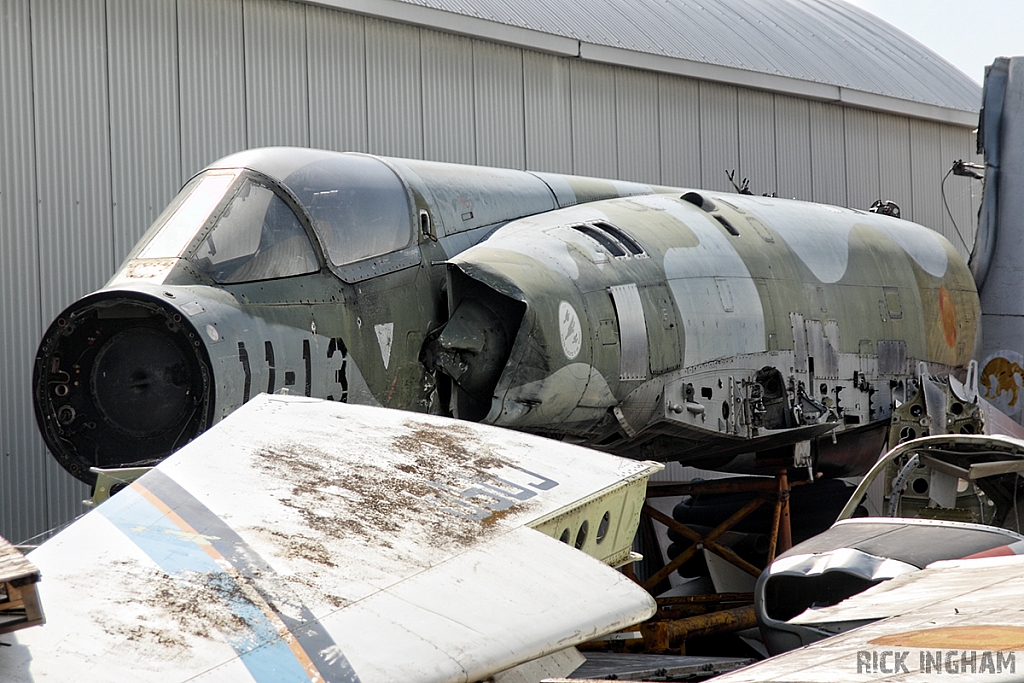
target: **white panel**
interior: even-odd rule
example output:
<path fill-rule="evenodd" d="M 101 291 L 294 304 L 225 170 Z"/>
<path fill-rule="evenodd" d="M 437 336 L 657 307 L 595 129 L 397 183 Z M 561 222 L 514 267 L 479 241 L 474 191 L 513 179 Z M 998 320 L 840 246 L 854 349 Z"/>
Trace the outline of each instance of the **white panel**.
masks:
<path fill-rule="evenodd" d="M 879 182 L 881 199 L 895 202 L 901 209 L 901 215 L 904 219 L 913 220 L 913 198 L 911 177 L 909 121 L 905 118 L 889 115 L 879 115 L 878 120 L 879 148 Z"/>
<path fill-rule="evenodd" d="M 849 207 L 867 210 L 875 200 L 883 199 L 879 181 L 879 150 L 878 113 L 852 109 L 845 109 L 845 132 L 847 195 Z"/>
<path fill-rule="evenodd" d="M 751 191 L 755 194 L 771 193 L 777 191 L 776 166 L 775 113 L 773 94 L 741 89 L 738 92 L 738 117 L 739 153 L 740 165 L 737 174 L 737 184 L 741 177 L 749 179 Z"/>
<path fill-rule="evenodd" d="M 659 83 L 657 74 L 628 69 L 615 69 L 615 78 L 618 167 L 616 177 L 621 179 L 654 184 L 661 183 L 661 165 L 659 137 L 660 126 Z"/>
<path fill-rule="evenodd" d="M 308 146 L 309 142 L 305 31 L 305 13 L 302 5 L 274 0 L 245 0 L 244 10 L 246 111 L 249 148 L 276 145 Z"/>
<path fill-rule="evenodd" d="M 242 17 L 241 0 L 178 0 L 178 46 L 181 114 L 182 182 L 210 163 L 223 156 L 246 148 L 246 128 Z"/>
<path fill-rule="evenodd" d="M 573 173 L 580 175 L 613 178 L 617 175 L 618 169 L 616 143 L 615 76 L 613 67 L 577 61 L 571 63 L 572 121 Z"/>
<path fill-rule="evenodd" d="M 620 343 L 620 380 L 646 380 L 648 373 L 649 349 L 646 322 L 642 303 L 636 283 L 609 287 L 617 315 Z"/>
<path fill-rule="evenodd" d="M 476 122 L 476 161 L 482 165 L 523 169 L 526 164 L 523 68 L 523 51 L 519 49 L 480 41 L 473 41 L 475 114 Z"/>
<path fill-rule="evenodd" d="M 115 261 L 122 260 L 177 191 L 181 183 L 181 160 L 177 63 L 176 9 L 174 0 L 157 0 L 141 3 L 131 0 L 107 0 L 107 37 L 109 56 L 112 201 Z"/>
<path fill-rule="evenodd" d="M 420 31 L 414 27 L 368 18 L 366 22 L 366 38 L 368 149 L 371 153 L 412 158 L 423 158 L 423 125 L 420 53 Z"/>
<path fill-rule="evenodd" d="M 699 187 L 701 183 L 701 148 L 699 87 L 697 81 L 668 75 L 659 75 L 660 139 L 662 169 L 661 182 L 668 185 L 687 187 Z"/>
<path fill-rule="evenodd" d="M 316 7 L 307 6 L 306 13 L 307 47 L 309 55 L 308 73 L 309 79 L 310 147 L 343 151 L 367 151 L 366 78 L 364 19 L 359 16 Z"/>
<path fill-rule="evenodd" d="M 572 123 L 571 114 L 570 62 L 566 59 L 524 50 L 523 56 L 526 159 L 526 167 L 533 170 L 566 173 L 571 173 L 573 169 Z"/>
<path fill-rule="evenodd" d="M 941 124 L 915 120 L 910 120 L 910 152 L 912 175 L 913 209 L 913 221 L 942 232 L 944 211 L 941 198 L 940 187 L 942 177 L 946 170 L 941 155 Z"/>
<path fill-rule="evenodd" d="M 775 122 L 776 128 L 778 196 L 803 200 L 810 200 L 812 196 L 810 114 L 809 101 L 778 95 L 775 98 Z"/>
<path fill-rule="evenodd" d="M 738 106 L 737 91 L 735 87 L 713 83 L 700 82 L 700 118 L 702 171 L 701 187 L 712 190 L 733 191 L 732 186 L 725 172 L 739 169 Z"/>
<path fill-rule="evenodd" d="M 843 107 L 815 102 L 810 102 L 812 194 L 813 201 L 842 206 L 847 206 L 845 147 L 844 138 Z"/>
<path fill-rule="evenodd" d="M 469 164 L 476 163 L 475 149 L 473 55 L 472 43 L 470 39 L 423 29 L 420 36 L 423 89 L 423 131 L 424 159 Z"/>

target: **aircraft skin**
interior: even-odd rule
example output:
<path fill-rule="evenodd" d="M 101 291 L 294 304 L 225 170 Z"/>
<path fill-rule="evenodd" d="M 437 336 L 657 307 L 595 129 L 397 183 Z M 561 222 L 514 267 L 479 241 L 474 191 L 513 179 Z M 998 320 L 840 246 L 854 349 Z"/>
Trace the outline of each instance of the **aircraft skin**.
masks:
<path fill-rule="evenodd" d="M 879 454 L 896 390 L 911 380 L 920 361 L 934 374 L 963 371 L 977 343 L 978 299 L 969 270 L 950 244 L 932 230 L 890 217 L 795 201 L 663 188 L 614 181 L 288 148 L 241 152 L 214 164 L 186 186 L 103 289 L 71 305 L 52 324 L 39 345 L 34 380 L 36 416 L 51 451 L 74 476 L 92 482 L 88 468 L 152 463 L 166 456 L 260 392 L 295 394 L 461 417 L 570 440 L 624 455 L 746 470 L 757 463 L 754 454 L 812 457 L 830 475 L 864 471 Z"/>
<path fill-rule="evenodd" d="M 521 325 L 510 326 L 508 361 L 490 364 L 489 389 L 474 402 L 471 391 L 455 389 L 454 414 L 506 427 L 571 438 L 623 455 L 734 469 L 743 465 L 754 441 L 767 439 L 769 448 L 815 436 L 814 428 L 829 424 L 859 435 L 888 426 L 895 385 L 909 381 L 908 370 L 923 360 L 939 375 L 964 369 L 977 343 L 978 300 L 968 268 L 946 240 L 924 227 L 886 216 L 774 198 L 691 192 L 681 196 L 660 194 L 595 202 L 516 221 L 448 262 L 453 323 L 427 346 L 459 387 L 459 360 L 478 376 L 485 373 L 471 361 L 472 334 L 461 318 L 480 319 L 479 311 L 520 303 Z M 876 460 L 883 436 L 879 433 L 848 446 L 820 443 L 818 468 L 841 475 L 866 468 Z"/>
<path fill-rule="evenodd" d="M 536 680 L 553 674 L 525 676 L 536 660 L 564 676 L 583 663 L 575 645 L 650 618 L 657 609 L 653 597 L 613 567 L 629 561 L 649 476 L 662 468 L 660 464 L 629 460 L 534 436 L 447 418 L 291 396 L 261 394 L 32 552 L 29 557 L 43 577 L 37 588 L 47 623 L 2 637 L 0 679 L 6 683 L 145 681 L 149 683 L 459 683 Z"/>

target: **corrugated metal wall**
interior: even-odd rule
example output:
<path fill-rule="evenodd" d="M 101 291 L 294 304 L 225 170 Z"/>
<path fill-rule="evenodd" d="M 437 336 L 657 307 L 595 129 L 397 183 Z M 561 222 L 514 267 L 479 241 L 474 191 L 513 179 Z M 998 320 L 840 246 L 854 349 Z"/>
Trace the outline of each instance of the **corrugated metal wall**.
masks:
<path fill-rule="evenodd" d="M 810 199 L 812 195 L 812 164 L 810 122 L 810 102 L 792 97 L 776 95 L 775 101 L 776 141 L 778 157 L 777 163 L 778 197 Z"/>
<path fill-rule="evenodd" d="M 582 175 L 601 177 L 615 177 L 618 172 L 616 99 L 615 94 L 615 68 L 609 66 L 573 60 L 570 64 L 570 84 L 572 119 L 572 144 L 573 172 Z"/>
<path fill-rule="evenodd" d="M 368 149 L 367 100 L 365 29 L 363 18 L 315 7 L 307 7 L 306 16 L 309 85 L 310 147 L 364 152 Z"/>
<path fill-rule="evenodd" d="M 564 173 L 573 173 L 573 147 L 572 102 L 570 86 L 570 60 L 523 50 L 526 168 Z"/>
<path fill-rule="evenodd" d="M 699 86 L 698 81 L 659 74 L 659 135 L 658 142 L 661 152 L 661 183 L 686 187 L 698 187 L 701 180 L 701 124 Z"/>
<path fill-rule="evenodd" d="M 661 183 L 661 147 L 657 132 L 660 127 L 659 88 L 658 75 L 619 68 L 615 70 L 616 110 L 616 148 L 618 167 L 615 176 L 648 183 Z"/>
<path fill-rule="evenodd" d="M 47 503 L 52 458 L 44 457 L 44 448 L 36 430 L 30 402 L 30 374 L 24 370 L 33 357 L 41 324 L 40 301 L 40 265 L 38 255 L 37 190 L 34 133 L 34 103 L 32 95 L 32 48 L 29 0 L 16 0 L 0 4 L 0 87 L 0 263 L 2 282 L 0 286 L 0 355 L 4 376 L 0 386 L 0 521 L 0 536 L 6 531 L 12 538 L 24 538 L 46 524 L 49 518 Z"/>
<path fill-rule="evenodd" d="M 738 88 L 728 85 L 700 82 L 699 87 L 699 102 L 701 138 L 700 143 L 701 165 L 701 188 L 723 191 L 733 191 L 732 186 L 725 173 L 739 168 L 739 133 Z"/>
<path fill-rule="evenodd" d="M 522 50 L 475 40 L 473 44 L 474 67 L 474 93 L 476 144 L 476 163 L 489 166 L 519 168 L 524 168 L 526 164 L 525 104 L 523 55 Z"/>
<path fill-rule="evenodd" d="M 182 176 L 180 123 L 179 118 L 178 45 L 175 28 L 177 14 L 174 0 L 159 0 L 143 3 L 132 0 L 107 0 L 107 40 L 110 98 L 110 135 L 113 259 L 117 263 L 130 249 L 173 196 Z M 163 162 L 139 165 L 140 151 Z"/>
<path fill-rule="evenodd" d="M 287 144 L 611 177 L 729 191 L 726 169 L 750 180 L 752 191 L 866 207 L 876 198 L 896 200 L 906 216 L 941 231 L 964 252 L 972 240 L 979 183 L 950 176 L 944 190 L 952 218 L 944 210 L 940 182 L 954 159 L 974 157 L 970 130 L 718 84 L 559 57 L 283 0 L 3 0 L 0 4 L 0 312 L 0 359 L 6 372 L 0 398 L 0 534 L 19 541 L 74 517 L 86 492 L 45 455 L 29 402 L 31 366 L 42 329 L 70 301 L 99 287 L 183 181 L 214 159 L 246 147 Z"/>

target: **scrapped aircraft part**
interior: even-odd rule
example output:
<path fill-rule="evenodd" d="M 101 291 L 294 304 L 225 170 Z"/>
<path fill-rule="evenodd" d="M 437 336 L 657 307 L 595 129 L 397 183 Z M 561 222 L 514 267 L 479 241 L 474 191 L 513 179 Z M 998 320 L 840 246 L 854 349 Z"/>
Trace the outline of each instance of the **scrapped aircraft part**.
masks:
<path fill-rule="evenodd" d="M 880 453 L 897 388 L 913 381 L 911 367 L 922 361 L 941 373 L 965 368 L 974 343 L 979 312 L 966 267 L 949 244 L 919 227 L 853 211 L 717 193 L 690 196 L 652 195 L 605 201 L 515 221 L 448 262 L 450 283 L 468 279 L 525 301 L 528 311 L 495 387 L 496 402 L 485 422 L 569 438 L 620 454 L 657 459 L 677 459 L 712 468 L 742 464 L 741 455 L 772 452 L 832 432 L 811 446 L 814 457 L 830 475 L 853 475 L 864 472 Z M 561 369 L 585 359 L 619 402 L 602 415 L 583 410 L 584 382 L 567 385 Z M 556 302 L 570 305 L 577 314 L 583 342 L 570 360 L 563 345 L 565 306 L 553 312 Z M 526 386 L 534 396 L 562 393 L 562 399 L 545 407 L 513 400 Z M 597 217 L 626 241 L 597 233 Z M 459 303 L 458 285 L 449 289 L 453 307 Z M 878 309 L 878 318 L 865 320 L 862 311 Z M 838 240 L 833 251 L 823 232 Z M 562 264 L 568 254 L 574 267 Z"/>
<path fill-rule="evenodd" d="M 806 645 L 846 629 L 824 621 L 817 623 L 804 617 L 798 625 L 795 618 L 802 614 L 835 605 L 876 585 L 919 570 L 933 562 L 963 557 L 999 548 L 1024 540 L 1020 535 L 1008 530 L 984 525 L 923 519 L 860 517 L 839 521 L 829 530 L 796 546 L 773 562 L 759 578 L 755 591 L 755 603 L 766 646 L 771 654 L 777 654 Z"/>
<path fill-rule="evenodd" d="M 567 676 L 575 671 L 587 661 L 577 648 L 572 647 L 517 666 L 492 676 L 490 680 L 496 683 L 532 683 L 536 681 L 547 681 L 555 677 Z"/>
<path fill-rule="evenodd" d="M 1014 554 L 1024 545 L 1015 511 L 1021 494 L 1020 475 L 1024 470 L 1024 438 L 997 434 L 951 434 L 928 436 L 901 443 L 880 459 L 858 486 L 831 529 L 800 544 L 769 567 L 759 581 L 755 596 L 759 620 L 770 651 L 779 652 L 811 643 L 881 617 L 834 618 L 832 604 L 861 600 L 856 594 L 881 580 L 893 587 L 875 586 L 864 593 L 896 591 L 905 577 L 889 572 L 876 573 L 892 560 L 917 568 L 961 557 L 991 557 Z M 861 517 L 867 489 L 878 486 L 880 476 L 893 481 L 889 499 L 889 517 Z M 948 395 L 960 401 L 977 394 L 952 378 Z M 849 575 L 845 578 L 824 580 L 825 569 Z M 930 418 L 924 414 L 922 421 L 930 424 Z"/>
<path fill-rule="evenodd" d="M 96 475 L 96 481 L 94 485 L 91 499 L 82 502 L 91 507 L 94 507 L 104 502 L 117 493 L 126 488 L 134 481 L 153 469 L 152 467 L 127 468 L 118 468 L 106 469 L 93 467 L 91 471 Z"/>
<path fill-rule="evenodd" d="M 979 214 L 977 242 L 971 256 L 971 268 L 976 277 L 984 313 L 982 318 L 983 346 L 975 356 L 982 360 L 982 385 L 986 388 L 985 397 L 1019 423 L 1024 422 L 1023 404 L 1019 399 L 1021 387 L 1024 383 L 1024 342 L 1024 305 L 1015 291 L 1021 281 L 1022 269 L 1020 259 L 1015 257 L 1024 244 L 1024 220 L 1019 209 L 1024 173 L 1024 117 L 1019 104 L 1024 93 L 1024 59 L 1000 57 L 987 69 L 978 137 L 978 152 L 984 152 L 985 166 L 984 194 Z"/>
<path fill-rule="evenodd" d="M 898 516 L 969 521 L 1011 528 L 1010 517 L 1014 512 L 1021 485 L 1018 474 L 1024 471 L 1024 432 L 1012 435 L 1000 434 L 956 434 L 927 436 L 899 444 L 883 456 L 865 476 L 838 519 L 849 519 L 864 501 L 869 487 L 881 477 L 893 476 L 916 459 L 918 465 L 909 467 L 904 489 L 887 493 L 886 497 L 899 498 L 894 510 Z M 952 497 L 945 506 L 931 488 L 949 483 L 952 478 Z"/>
<path fill-rule="evenodd" d="M 587 662 L 573 673 L 573 678 L 548 678 L 544 683 L 581 683 L 612 680 L 624 681 L 667 680 L 698 680 L 741 668 L 755 662 L 754 658 L 642 654 L 596 651 L 587 649 Z"/>
<path fill-rule="evenodd" d="M 50 609 L 48 628 L 20 633 L 13 647 L 0 649 L 0 671 L 13 683 L 74 675 L 78 682 L 141 679 L 162 683 L 179 683 L 203 675 L 231 681 L 313 680 L 356 682 L 479 680 L 648 618 L 656 610 L 653 599 L 626 577 L 593 558 L 614 564 L 629 556 L 648 476 L 661 466 L 596 453 L 579 447 L 467 422 L 290 396 L 257 397 L 35 551 L 32 559 L 47 578 L 39 588 Z M 556 540 L 565 531 L 569 545 Z"/>
<path fill-rule="evenodd" d="M 501 407 L 501 416 L 496 423 L 500 425 L 505 421 L 542 426 L 549 423 L 552 415 L 563 415 L 567 410 L 571 420 L 585 422 L 599 419 L 618 404 L 603 375 L 585 363 L 574 363 L 561 368 L 550 378 L 510 388 L 504 395 Z M 574 390 L 584 386 L 583 395 L 577 395 Z"/>
<path fill-rule="evenodd" d="M 620 354 L 620 380 L 646 380 L 648 375 L 649 349 L 647 334 L 647 326 L 637 284 L 630 284 L 608 287 L 613 301 L 619 325 Z"/>
<path fill-rule="evenodd" d="M 52 339 L 41 346 L 37 371 L 58 373 L 35 384 L 36 409 L 48 447 L 89 481 L 88 468 L 154 463 L 258 394 L 276 392 L 444 414 L 564 439 L 631 457 L 685 461 L 708 468 L 778 464 L 782 451 L 829 474 L 859 474 L 880 449 L 876 442 L 922 361 L 934 375 L 962 373 L 978 340 L 979 302 L 969 270 L 948 242 L 920 226 L 879 215 L 788 200 L 297 148 L 269 148 L 243 151 L 214 163 L 188 182 L 104 288 L 102 296 L 160 302 L 149 326 L 121 315 L 119 335 L 97 359 L 89 346 L 90 374 L 77 385 L 61 381 L 68 357 L 55 355 Z M 162 404 L 127 401 L 118 386 L 166 397 Z M 162 314 L 196 337 L 186 346 L 159 321 Z M 120 372 L 138 375 L 136 383 L 117 380 Z"/>
<path fill-rule="evenodd" d="M 998 434 L 1024 438 L 1024 429 L 1001 411 L 998 405 L 987 401 L 988 393 L 981 394 L 979 384 L 985 387 L 986 374 L 982 369 L 980 381 L 977 361 L 971 361 L 968 366 L 967 383 L 962 383 L 953 376 L 936 378 L 930 375 L 925 366 L 919 366 L 916 393 L 894 410 L 888 442 L 893 446 L 924 436 L 946 434 Z"/>
<path fill-rule="evenodd" d="M 807 628 L 822 627 L 837 635 L 718 678 L 725 683 L 753 683 L 793 680 L 792 672 L 800 671 L 800 680 L 811 683 L 835 681 L 837 672 L 858 672 L 864 680 L 896 680 L 913 683 L 934 681 L 946 674 L 972 680 L 1020 681 L 1020 657 L 1024 651 L 1024 619 L 1015 605 L 1024 581 L 1024 556 L 936 561 L 921 571 L 905 574 L 884 582 L 835 605 L 807 611 L 791 620 L 791 624 Z"/>
<path fill-rule="evenodd" d="M 128 292 L 103 292 L 81 300 L 64 311 L 47 331 L 37 355 L 33 380 L 37 421 L 57 460 L 74 476 L 91 483 L 96 478 L 89 468 L 152 464 L 190 440 L 210 424 L 213 395 L 210 359 L 197 331 L 180 312 L 157 297 Z"/>
<path fill-rule="evenodd" d="M 0 536 L 0 634 L 2 634 L 42 624 L 46 621 L 36 588 L 41 578 L 39 570 L 16 548 Z"/>

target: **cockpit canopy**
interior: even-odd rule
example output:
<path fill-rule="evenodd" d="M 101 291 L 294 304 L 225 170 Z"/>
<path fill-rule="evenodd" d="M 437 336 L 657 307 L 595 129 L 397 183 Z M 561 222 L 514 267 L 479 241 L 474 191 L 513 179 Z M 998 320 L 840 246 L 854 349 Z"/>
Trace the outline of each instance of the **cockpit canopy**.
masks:
<path fill-rule="evenodd" d="M 213 226 L 190 259 L 216 282 L 221 284 L 248 282 L 306 274 L 319 270 L 319 263 L 308 235 L 294 212 L 270 185 L 254 178 L 245 177 L 239 180 L 233 194 Z"/>
<path fill-rule="evenodd" d="M 191 180 L 161 215 L 130 258 L 186 258 L 218 283 L 230 284 L 304 275 L 320 270 L 319 252 L 336 268 L 398 251 L 409 245 L 413 237 L 412 209 L 405 184 L 388 165 L 375 157 L 301 149 L 271 148 L 230 155 Z M 315 247 L 308 228 L 312 229 L 320 248 Z"/>

